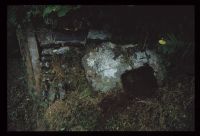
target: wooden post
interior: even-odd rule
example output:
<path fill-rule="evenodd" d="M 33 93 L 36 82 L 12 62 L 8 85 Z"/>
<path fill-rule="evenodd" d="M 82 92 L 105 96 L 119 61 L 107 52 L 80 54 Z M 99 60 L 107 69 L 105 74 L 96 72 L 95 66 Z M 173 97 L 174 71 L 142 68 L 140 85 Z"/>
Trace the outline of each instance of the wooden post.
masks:
<path fill-rule="evenodd" d="M 28 29 L 27 32 L 28 47 L 30 55 L 32 66 L 34 76 L 35 82 L 35 89 L 38 94 L 40 92 L 41 76 L 40 78 L 41 73 L 39 72 L 41 72 L 40 63 L 38 47 L 35 35 L 32 29 Z"/>
<path fill-rule="evenodd" d="M 40 91 L 41 74 L 39 56 L 38 47 L 35 35 L 33 29 L 29 28 L 25 30 L 19 29 L 17 31 L 17 37 L 19 42 L 20 50 L 22 57 L 25 63 L 27 72 L 28 86 L 29 90 L 34 90 L 37 95 Z"/>

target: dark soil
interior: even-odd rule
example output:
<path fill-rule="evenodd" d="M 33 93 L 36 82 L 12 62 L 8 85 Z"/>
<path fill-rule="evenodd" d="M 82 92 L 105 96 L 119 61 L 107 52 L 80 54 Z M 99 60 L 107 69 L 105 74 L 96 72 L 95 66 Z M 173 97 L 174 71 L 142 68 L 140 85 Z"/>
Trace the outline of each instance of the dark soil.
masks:
<path fill-rule="evenodd" d="M 123 75 L 122 73 L 121 80 L 123 85 L 124 91 L 130 95 L 130 96 L 139 97 L 148 97 L 152 96 L 155 92 L 158 86 L 157 83 L 156 78 L 155 78 L 153 69 L 147 64 L 146 65 L 134 70 L 126 71 Z"/>

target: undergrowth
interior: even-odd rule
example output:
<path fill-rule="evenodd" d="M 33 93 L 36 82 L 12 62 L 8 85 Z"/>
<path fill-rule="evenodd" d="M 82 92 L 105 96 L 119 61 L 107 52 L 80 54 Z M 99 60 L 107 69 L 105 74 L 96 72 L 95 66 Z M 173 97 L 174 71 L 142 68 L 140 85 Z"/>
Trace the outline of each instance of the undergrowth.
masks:
<path fill-rule="evenodd" d="M 69 94 L 68 95 L 66 100 L 62 101 L 57 101 L 48 108 L 46 112 L 44 117 L 47 123 L 48 130 L 71 130 L 79 128 L 81 130 L 93 130 L 97 122 L 98 117 L 100 114 L 100 110 L 97 106 L 99 99 L 100 98 L 94 98 L 89 95 L 82 94 L 78 91 L 74 91 Z"/>
<path fill-rule="evenodd" d="M 194 130 L 194 116 L 192 112 L 194 105 L 194 88 L 190 88 L 194 83 L 189 79 L 185 79 L 181 81 L 172 81 L 177 83 L 172 85 L 172 82 L 158 90 L 155 97 L 151 99 L 132 99 L 129 105 L 126 106 L 122 112 L 114 111 L 109 118 L 104 118 L 106 123 L 101 126 L 99 120 L 103 118 L 102 114 L 102 110 L 99 106 L 99 104 L 103 98 L 109 94 L 99 94 L 95 96 L 87 92 L 90 90 L 86 90 L 82 92 L 76 91 L 69 93 L 64 101 L 57 101 L 48 108 L 45 113 L 45 119 L 47 126 L 48 130 L 56 130 L 83 131 L 102 130 L 100 127 L 104 128 L 104 130 L 113 131 L 161 131 L 177 131 Z M 115 95 L 111 93 L 110 96 Z M 98 126 L 98 128 L 95 127 Z"/>
<path fill-rule="evenodd" d="M 127 107 L 127 111 L 126 109 L 123 113 L 117 113 L 109 119 L 108 120 L 107 119 L 106 130 L 116 130 L 143 131 L 182 131 L 193 130 L 194 128 L 194 117 L 193 112 L 187 110 L 189 109 L 194 111 L 194 104 L 193 106 L 194 98 L 194 88 L 187 88 L 188 84 L 184 84 L 179 82 L 180 81 L 175 81 L 178 82 L 176 86 L 167 86 L 159 89 L 157 93 L 157 97 L 153 98 L 154 99 L 140 100 L 133 100 L 131 105 Z M 188 83 L 192 86 L 193 86 L 194 83 Z M 187 80 L 183 82 L 187 82 L 191 79 L 187 79 Z"/>

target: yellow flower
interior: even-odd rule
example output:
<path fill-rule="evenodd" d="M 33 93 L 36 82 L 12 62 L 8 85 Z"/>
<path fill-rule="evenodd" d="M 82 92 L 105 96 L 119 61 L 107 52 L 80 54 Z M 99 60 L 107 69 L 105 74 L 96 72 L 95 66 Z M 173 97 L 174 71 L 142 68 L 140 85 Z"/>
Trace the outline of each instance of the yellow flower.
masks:
<path fill-rule="evenodd" d="M 166 43 L 166 41 L 162 38 L 158 41 L 160 45 L 165 45 Z"/>

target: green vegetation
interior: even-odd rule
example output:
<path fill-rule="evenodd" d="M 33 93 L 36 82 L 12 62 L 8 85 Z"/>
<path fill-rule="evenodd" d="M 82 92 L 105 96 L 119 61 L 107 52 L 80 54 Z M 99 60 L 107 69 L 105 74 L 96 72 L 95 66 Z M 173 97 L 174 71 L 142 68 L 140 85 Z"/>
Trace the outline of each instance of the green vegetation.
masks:
<path fill-rule="evenodd" d="M 172 34 L 166 34 L 165 38 L 166 36 L 166 38 L 163 39 L 166 43 L 162 45 L 163 44 L 158 45 L 159 47 L 158 46 L 158 51 L 162 54 L 170 56 L 171 55 L 176 53 L 176 54 L 181 50 L 185 50 L 189 48 L 189 45 L 190 47 L 192 43 L 193 44 L 191 41 L 189 42 L 185 40 L 181 40 L 184 39 L 179 36 L 178 38 L 175 34 L 171 33 Z"/>
<path fill-rule="evenodd" d="M 49 5 L 45 7 L 43 11 L 43 17 L 45 17 L 52 13 L 52 12 L 56 12 L 58 17 L 61 17 L 66 15 L 70 10 L 74 10 L 75 9 L 80 8 L 80 6 L 65 6 L 53 5 Z"/>
<path fill-rule="evenodd" d="M 65 5 L 67 6 L 55 5 L 40 5 L 38 6 L 9 6 L 8 9 L 8 25 L 14 26 L 16 27 L 20 27 L 28 24 L 33 23 L 37 20 L 38 21 L 40 21 L 40 23 L 45 23 L 46 25 L 51 24 L 51 25 L 55 25 L 56 21 L 57 18 L 65 16 L 68 13 L 73 10 L 80 8 L 80 6 L 71 6 Z"/>

